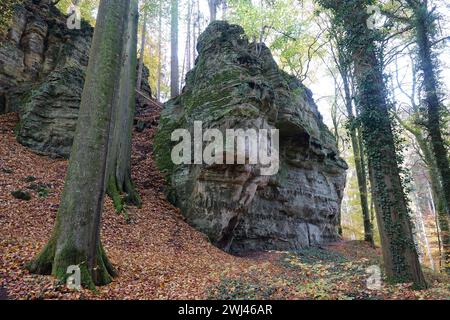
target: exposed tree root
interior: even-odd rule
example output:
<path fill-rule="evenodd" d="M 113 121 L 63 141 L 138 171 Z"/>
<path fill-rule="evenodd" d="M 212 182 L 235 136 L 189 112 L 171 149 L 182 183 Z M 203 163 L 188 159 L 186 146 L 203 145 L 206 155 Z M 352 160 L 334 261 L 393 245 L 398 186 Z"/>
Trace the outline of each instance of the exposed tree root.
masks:
<path fill-rule="evenodd" d="M 110 177 L 108 181 L 106 192 L 108 195 L 112 200 L 117 213 L 121 213 L 124 209 L 123 205 L 123 201 L 120 194 L 119 190 L 117 186 L 116 178 L 114 177 Z"/>
<path fill-rule="evenodd" d="M 81 285 L 92 290 L 96 289 L 95 287 L 109 284 L 113 277 L 117 276 L 117 272 L 108 259 L 102 244 L 99 244 L 96 257 L 96 264 L 90 271 L 87 264 L 88 258 L 86 254 L 69 245 L 62 249 L 56 254 L 56 237 L 52 236 L 48 243 L 37 257 L 26 266 L 31 273 L 45 275 L 53 275 L 62 283 L 66 283 L 67 279 L 71 274 L 67 272 L 69 266 L 79 266 L 81 274 Z"/>
<path fill-rule="evenodd" d="M 128 204 L 136 206 L 137 208 L 141 208 L 142 206 L 142 201 L 140 196 L 135 187 L 133 182 L 132 181 L 130 176 L 125 179 L 124 188 L 127 195 L 124 201 Z"/>

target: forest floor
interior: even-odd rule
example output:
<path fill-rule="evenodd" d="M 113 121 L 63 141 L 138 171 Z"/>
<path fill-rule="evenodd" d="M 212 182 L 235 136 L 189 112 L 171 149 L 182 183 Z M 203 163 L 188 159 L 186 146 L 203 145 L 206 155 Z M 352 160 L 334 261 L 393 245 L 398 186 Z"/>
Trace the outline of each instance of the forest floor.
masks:
<path fill-rule="evenodd" d="M 410 285 L 390 285 L 383 282 L 381 288 L 374 290 L 367 289 L 367 267 L 380 264 L 380 251 L 358 241 L 344 241 L 322 248 L 309 249 L 294 253 L 284 252 L 262 252 L 243 257 L 229 255 L 216 248 L 201 234 L 187 224 L 178 210 L 167 202 L 163 193 L 163 178 L 155 167 L 151 156 L 154 128 L 146 129 L 140 133 L 134 132 L 133 151 L 133 175 L 143 200 L 142 209 L 127 208 L 130 220 L 126 221 L 123 215 L 116 214 L 110 199 L 106 199 L 102 227 L 102 240 L 110 259 L 120 274 L 110 285 L 98 288 L 97 294 L 87 290 L 70 291 L 49 276 L 30 275 L 24 266 L 42 249 L 48 239 L 53 226 L 65 177 L 67 161 L 38 155 L 16 142 L 14 130 L 17 119 L 16 114 L 0 115 L 0 299 L 446 299 L 450 299 L 449 278 L 426 270 L 431 289 L 420 291 L 413 291 Z M 17 200 L 10 193 L 20 189 L 28 191 L 31 195 L 30 201 Z"/>

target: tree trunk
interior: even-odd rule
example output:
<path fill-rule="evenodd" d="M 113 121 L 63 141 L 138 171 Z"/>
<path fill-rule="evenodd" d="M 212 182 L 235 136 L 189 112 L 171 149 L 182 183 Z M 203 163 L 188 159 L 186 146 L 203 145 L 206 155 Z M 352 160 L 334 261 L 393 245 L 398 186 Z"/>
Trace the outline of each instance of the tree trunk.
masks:
<path fill-rule="evenodd" d="M 437 169 L 435 160 L 428 142 L 423 138 L 416 136 L 416 139 L 427 163 L 428 171 L 430 178 L 432 193 L 432 197 L 437 217 L 437 221 L 439 229 L 439 235 L 442 249 L 440 258 L 443 271 L 450 275 L 450 233 L 448 216 L 445 210 L 445 201 L 443 198 L 443 194 L 442 187 L 439 180 L 439 174 Z"/>
<path fill-rule="evenodd" d="M 386 95 L 386 85 L 384 81 L 382 68 L 376 53 L 377 47 L 375 42 L 376 32 L 368 29 L 367 22 L 369 17 L 366 9 L 370 1 L 366 0 L 352 1 L 319 0 L 321 4 L 332 10 L 334 14 L 334 24 L 344 28 L 348 37 L 347 44 L 354 66 L 354 71 L 357 87 L 357 101 L 360 111 L 363 137 L 368 158 L 369 170 L 375 203 L 376 212 L 380 235 L 385 269 L 389 281 L 398 283 L 413 282 L 416 288 L 423 288 L 427 286 L 420 265 L 414 242 L 407 199 L 405 195 L 401 178 L 394 134 L 392 129 Z"/>
<path fill-rule="evenodd" d="M 397 161 L 397 152 L 391 126 L 386 99 L 386 90 L 380 65 L 374 51 L 369 49 L 375 47 L 375 43 L 368 43 L 354 52 L 355 70 L 359 93 L 359 102 L 361 106 L 361 113 L 363 129 L 363 136 L 368 154 L 374 191 L 376 212 L 378 221 L 386 274 L 392 282 L 414 282 L 416 286 L 422 288 L 426 286 L 414 244 L 411 223 L 409 219 L 409 210 L 400 175 L 399 165 Z"/>
<path fill-rule="evenodd" d="M 217 18 L 217 0 L 208 0 L 209 9 L 210 13 L 210 22 L 212 22 L 216 20 Z"/>
<path fill-rule="evenodd" d="M 31 272 L 42 274 L 52 274 L 64 281 L 67 277 L 67 268 L 72 265 L 80 266 L 82 283 L 86 287 L 94 288 L 94 285 L 103 285 L 109 283 L 115 272 L 107 258 L 100 241 L 100 226 L 106 182 L 107 159 L 110 136 L 112 129 L 112 118 L 115 113 L 113 100 L 118 86 L 116 79 L 119 78 L 123 45 L 122 37 L 126 29 L 128 13 L 130 9 L 129 2 L 118 0 L 102 0 L 100 3 L 81 102 L 78 122 L 63 193 L 52 236 L 45 248 L 28 266 Z"/>
<path fill-rule="evenodd" d="M 144 61 L 144 57 L 146 41 L 146 30 L 147 18 L 148 14 L 146 10 L 145 9 L 144 15 L 142 28 L 141 35 L 141 44 L 140 49 L 139 64 L 138 71 L 137 82 L 136 86 L 137 90 L 141 90 Z"/>
<path fill-rule="evenodd" d="M 195 17 L 193 23 L 193 28 L 192 39 L 193 37 L 192 55 L 193 65 L 195 65 L 196 55 L 197 39 L 198 35 L 200 32 L 200 15 L 199 4 L 199 0 L 194 0 L 193 7 L 196 6 L 196 10 Z"/>
<path fill-rule="evenodd" d="M 222 20 L 227 20 L 228 6 L 227 2 L 226 0 L 222 0 Z"/>
<path fill-rule="evenodd" d="M 178 0 L 171 0 L 171 81 L 170 79 L 171 85 L 171 99 L 179 95 L 179 72 L 178 49 Z"/>
<path fill-rule="evenodd" d="M 432 270 L 435 271 L 435 267 L 434 262 L 432 255 L 428 238 L 426 231 L 424 220 L 421 207 L 418 200 L 417 195 L 414 195 L 414 201 L 416 209 L 417 214 L 416 219 L 416 231 L 418 228 L 419 234 L 420 232 L 420 237 L 425 247 L 427 256 Z"/>
<path fill-rule="evenodd" d="M 440 240 L 442 249 L 441 254 L 441 265 L 446 273 L 450 275 L 450 233 L 448 216 L 445 210 L 445 201 L 443 198 L 443 193 L 441 184 L 439 178 L 439 174 L 436 166 L 436 162 L 433 155 L 430 144 L 423 135 L 420 129 L 411 126 L 397 117 L 398 120 L 402 127 L 413 135 L 422 153 L 427 166 L 428 174 L 430 178 L 432 195 L 432 199 L 436 214 Z"/>
<path fill-rule="evenodd" d="M 131 204 L 140 207 L 141 201 L 139 195 L 135 189 L 131 176 L 131 162 L 132 130 L 136 100 L 136 85 L 137 47 L 138 17 L 138 0 L 131 0 L 131 8 L 126 31 L 122 40 L 124 49 L 122 56 L 123 64 L 120 71 L 118 92 L 114 100 L 116 113 L 113 118 L 113 127 L 112 138 L 110 142 L 110 151 L 108 156 L 107 191 L 109 195 L 113 200 L 117 212 L 123 212 L 123 203 Z M 121 197 L 121 193 L 126 193 L 127 195 L 124 200 Z"/>
<path fill-rule="evenodd" d="M 162 73 L 162 14 L 163 16 L 162 8 L 162 4 L 163 0 L 159 0 L 159 8 L 158 29 L 158 71 L 157 92 L 157 101 L 161 101 L 161 93 Z"/>
<path fill-rule="evenodd" d="M 188 0 L 188 11 L 187 22 L 187 26 L 186 31 L 187 29 L 186 49 L 186 72 L 189 72 L 191 69 L 191 23 L 192 9 L 192 5 L 191 0 Z"/>
<path fill-rule="evenodd" d="M 362 211 L 364 228 L 364 239 L 372 245 L 374 245 L 373 228 L 370 216 L 366 175 L 366 171 L 363 158 L 363 154 L 360 149 L 360 143 L 356 127 L 354 126 L 355 118 L 353 112 L 352 94 L 351 93 L 347 68 L 344 62 L 341 61 L 341 76 L 343 80 L 346 107 L 348 119 L 350 123 L 350 133 L 351 141 L 354 157 L 355 166 L 359 191 L 361 207 Z"/>
<path fill-rule="evenodd" d="M 420 62 L 419 66 L 422 72 L 423 80 L 423 88 L 425 92 L 425 97 L 424 101 L 427 108 L 428 123 L 427 126 L 431 141 L 431 145 L 442 186 L 444 206 L 445 213 L 450 217 L 450 168 L 448 154 L 442 134 L 442 120 L 440 114 L 443 107 L 440 101 L 438 92 L 439 88 L 436 76 L 436 71 L 435 64 L 433 60 L 432 45 L 430 40 L 432 24 L 431 19 L 432 13 L 428 11 L 427 2 L 422 1 L 417 3 L 411 4 L 414 14 L 416 34 L 416 40 L 419 51 L 418 57 Z"/>

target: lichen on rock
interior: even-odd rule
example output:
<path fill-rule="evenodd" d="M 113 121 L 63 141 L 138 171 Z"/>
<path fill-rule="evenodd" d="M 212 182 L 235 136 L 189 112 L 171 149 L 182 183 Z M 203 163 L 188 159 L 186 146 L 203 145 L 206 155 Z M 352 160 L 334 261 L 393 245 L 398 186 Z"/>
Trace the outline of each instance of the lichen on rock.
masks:
<path fill-rule="evenodd" d="M 260 250 L 293 250 L 337 240 L 341 201 L 346 177 L 347 164 L 339 157 L 334 138 L 323 122 L 311 93 L 300 81 L 279 69 L 269 49 L 263 44 L 250 44 L 241 27 L 221 21 L 212 22 L 199 39 L 197 48 L 199 54 L 194 68 L 186 75 L 186 84 L 181 95 L 167 102 L 164 107 L 154 145 L 157 164 L 167 177 L 169 199 L 180 208 L 189 223 L 206 234 L 213 243 L 222 249 L 235 253 Z M 227 129 L 280 129 L 280 170 L 275 176 L 262 176 L 256 165 L 174 165 L 171 160 L 171 149 L 177 142 L 171 142 L 172 130 L 183 128 L 192 131 L 194 121 L 202 121 L 204 130 L 214 128 L 223 131 Z"/>

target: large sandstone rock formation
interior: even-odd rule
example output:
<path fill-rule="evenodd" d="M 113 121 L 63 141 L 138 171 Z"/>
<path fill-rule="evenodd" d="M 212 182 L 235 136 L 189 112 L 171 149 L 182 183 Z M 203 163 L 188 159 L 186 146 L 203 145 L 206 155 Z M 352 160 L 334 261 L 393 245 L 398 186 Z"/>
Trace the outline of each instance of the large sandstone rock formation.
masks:
<path fill-rule="evenodd" d="M 296 79 L 279 69 L 267 47 L 249 43 L 241 27 L 218 21 L 211 24 L 199 39 L 198 47 L 199 55 L 194 69 L 188 73 L 182 94 L 166 103 L 161 116 L 160 125 L 155 141 L 155 152 L 158 165 L 167 174 L 169 199 L 180 208 L 190 224 L 206 234 L 214 244 L 226 250 L 236 253 L 247 251 L 274 249 L 279 250 L 293 250 L 337 240 L 340 208 L 345 182 L 346 163 L 339 157 L 333 136 L 324 124 L 313 100 L 311 92 Z M 203 129 L 216 128 L 222 131 L 235 128 L 249 129 L 278 128 L 280 132 L 280 170 L 275 176 L 262 176 L 257 165 L 174 165 L 170 159 L 171 148 L 176 144 L 170 141 L 171 132 L 179 127 L 192 131 L 194 121 L 203 121 Z"/>
<path fill-rule="evenodd" d="M 67 18 L 48 0 L 25 0 L 22 5 L 16 5 L 10 27 L 6 32 L 0 34 L 0 113 L 13 112 L 19 112 L 20 123 L 17 129 L 17 137 L 19 142 L 37 152 L 49 155 L 68 157 L 70 152 L 77 121 L 86 68 L 89 57 L 89 51 L 93 33 L 93 28 L 83 21 L 80 30 L 67 28 Z M 145 82 L 142 90 L 147 96 L 151 96 L 149 85 Z M 147 79 L 145 73 L 143 78 Z"/>

